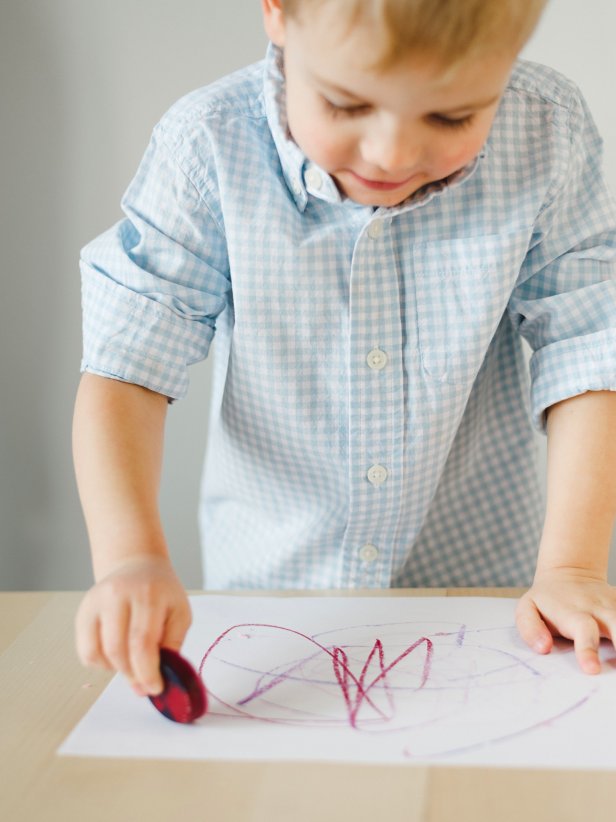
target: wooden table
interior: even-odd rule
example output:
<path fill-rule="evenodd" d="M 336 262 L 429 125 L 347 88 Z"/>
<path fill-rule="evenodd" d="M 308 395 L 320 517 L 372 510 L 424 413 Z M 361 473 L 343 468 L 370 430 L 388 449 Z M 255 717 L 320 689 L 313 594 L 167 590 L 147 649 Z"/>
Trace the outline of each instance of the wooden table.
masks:
<path fill-rule="evenodd" d="M 0 820 L 8 822 L 142 822 L 191 822 L 196 819 L 211 822 L 320 822 L 324 820 L 394 822 L 401 820 L 434 822 L 612 822 L 616 819 L 616 773 L 590 772 L 442 767 L 422 767 L 287 763 L 242 763 L 58 757 L 55 751 L 109 682 L 110 673 L 82 669 L 75 655 L 73 637 L 73 620 L 81 593 L 0 593 Z M 455 595 L 518 596 L 516 589 L 421 590 L 350 592 L 354 595 L 404 596 Z"/>

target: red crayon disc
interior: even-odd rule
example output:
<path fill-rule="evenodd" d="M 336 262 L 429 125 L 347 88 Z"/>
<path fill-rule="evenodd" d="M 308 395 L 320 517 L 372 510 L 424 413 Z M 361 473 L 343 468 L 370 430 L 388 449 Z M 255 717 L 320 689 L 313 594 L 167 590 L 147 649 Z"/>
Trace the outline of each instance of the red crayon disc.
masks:
<path fill-rule="evenodd" d="M 203 683 L 198 674 L 189 662 L 177 652 L 167 648 L 160 648 L 160 669 L 164 684 L 164 690 L 156 696 L 149 696 L 150 700 L 157 710 L 170 720 L 180 723 L 190 723 L 204 714 L 207 709 L 207 694 Z"/>

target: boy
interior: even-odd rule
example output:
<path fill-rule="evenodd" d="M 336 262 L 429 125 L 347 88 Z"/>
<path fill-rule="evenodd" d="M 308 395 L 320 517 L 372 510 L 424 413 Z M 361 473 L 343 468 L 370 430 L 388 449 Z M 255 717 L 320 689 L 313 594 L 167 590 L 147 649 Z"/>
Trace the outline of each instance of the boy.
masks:
<path fill-rule="evenodd" d="M 600 173 L 600 139 L 578 88 L 550 68 L 515 61 L 543 9 L 544 1 L 390 0 L 377 3 L 323 0 L 262 0 L 266 30 L 272 42 L 266 60 L 185 97 L 161 120 L 123 204 L 127 217 L 83 250 L 84 372 L 76 404 L 74 438 L 76 472 L 92 548 L 96 584 L 85 597 L 77 617 L 77 645 L 82 662 L 124 671 L 138 694 L 159 692 L 158 647 L 179 648 L 191 620 L 186 596 L 170 564 L 156 502 L 166 406 L 186 392 L 186 365 L 204 357 L 217 330 L 211 426 L 201 514 L 206 585 L 211 588 L 380 587 L 414 585 L 532 585 L 517 607 L 520 635 L 540 653 L 550 652 L 553 633 L 571 638 L 582 670 L 597 673 L 599 636 L 616 638 L 616 593 L 605 581 L 616 494 L 616 209 Z M 532 344 L 532 421 L 548 434 L 548 507 L 542 532 L 519 334 Z"/>

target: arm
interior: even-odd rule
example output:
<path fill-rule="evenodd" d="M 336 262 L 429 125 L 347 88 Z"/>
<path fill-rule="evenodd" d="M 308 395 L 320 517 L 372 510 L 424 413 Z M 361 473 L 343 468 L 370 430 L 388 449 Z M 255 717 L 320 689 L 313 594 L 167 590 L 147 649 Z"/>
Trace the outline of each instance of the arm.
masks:
<path fill-rule="evenodd" d="M 98 581 L 128 559 L 149 556 L 168 557 L 158 511 L 157 500 L 162 461 L 163 438 L 167 399 L 142 387 L 85 373 L 82 377 L 78 391 L 74 413 L 73 446 L 76 477 L 90 541 L 95 579 Z"/>
<path fill-rule="evenodd" d="M 121 201 L 125 217 L 81 250 L 83 326 L 82 370 L 118 376 L 115 380 L 86 373 L 80 386 L 75 413 L 75 461 L 77 477 L 92 548 L 96 584 L 86 595 L 77 616 L 77 646 L 82 662 L 120 669 L 143 691 L 156 693 L 162 685 L 158 667 L 160 645 L 178 650 L 191 620 L 187 597 L 171 567 L 159 515 L 157 501 L 167 397 L 182 398 L 188 389 L 188 366 L 207 357 L 219 314 L 230 304 L 230 276 L 213 141 L 216 133 L 217 113 L 203 117 L 200 109 L 188 128 L 185 109 L 173 107 L 156 127 L 136 174 Z"/>
<path fill-rule="evenodd" d="M 138 693 L 160 691 L 162 683 L 158 669 L 158 649 L 162 645 L 179 648 L 190 622 L 189 608 L 183 589 L 171 566 L 158 510 L 157 498 L 161 469 L 167 398 L 139 386 L 85 373 L 82 378 L 76 400 L 73 431 L 73 443 L 76 477 L 89 536 L 96 584 L 85 596 L 77 616 L 77 646 L 83 663 L 121 670 L 131 679 Z"/>
<path fill-rule="evenodd" d="M 616 641 L 616 591 L 606 583 L 612 529 L 616 515 L 616 391 L 586 392 L 549 407 L 547 416 L 548 450 L 546 515 L 533 586 L 521 600 L 517 612 L 518 627 L 523 638 L 538 651 L 548 653 L 552 646 L 552 633 L 573 639 L 580 666 L 589 674 L 600 671 L 597 650 L 601 635 Z"/>
<path fill-rule="evenodd" d="M 605 578 L 607 573 L 611 534 L 616 514 L 616 392 L 602 391 L 582 394 L 554 405 L 548 411 L 548 454 L 547 477 L 548 496 L 545 522 L 537 571 L 548 571 L 559 566 L 576 567 Z"/>

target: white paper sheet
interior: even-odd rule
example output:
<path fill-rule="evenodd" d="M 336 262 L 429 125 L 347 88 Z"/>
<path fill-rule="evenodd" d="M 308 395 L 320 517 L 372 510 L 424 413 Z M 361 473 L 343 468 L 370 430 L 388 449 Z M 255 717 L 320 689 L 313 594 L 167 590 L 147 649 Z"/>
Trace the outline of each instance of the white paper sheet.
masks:
<path fill-rule="evenodd" d="M 527 648 L 514 627 L 515 600 L 494 598 L 331 597 L 281 598 L 222 596 L 191 597 L 194 621 L 181 651 L 201 673 L 210 698 L 208 714 L 190 726 L 173 723 L 158 713 L 147 699 L 135 696 L 123 677 L 117 675 L 58 751 L 62 754 L 91 756 L 231 760 L 308 760 L 376 763 L 441 764 L 616 769 L 616 655 L 610 643 L 602 643 L 602 674 L 593 677 L 579 672 L 571 644 L 559 641 L 551 654 L 541 657 Z"/>

